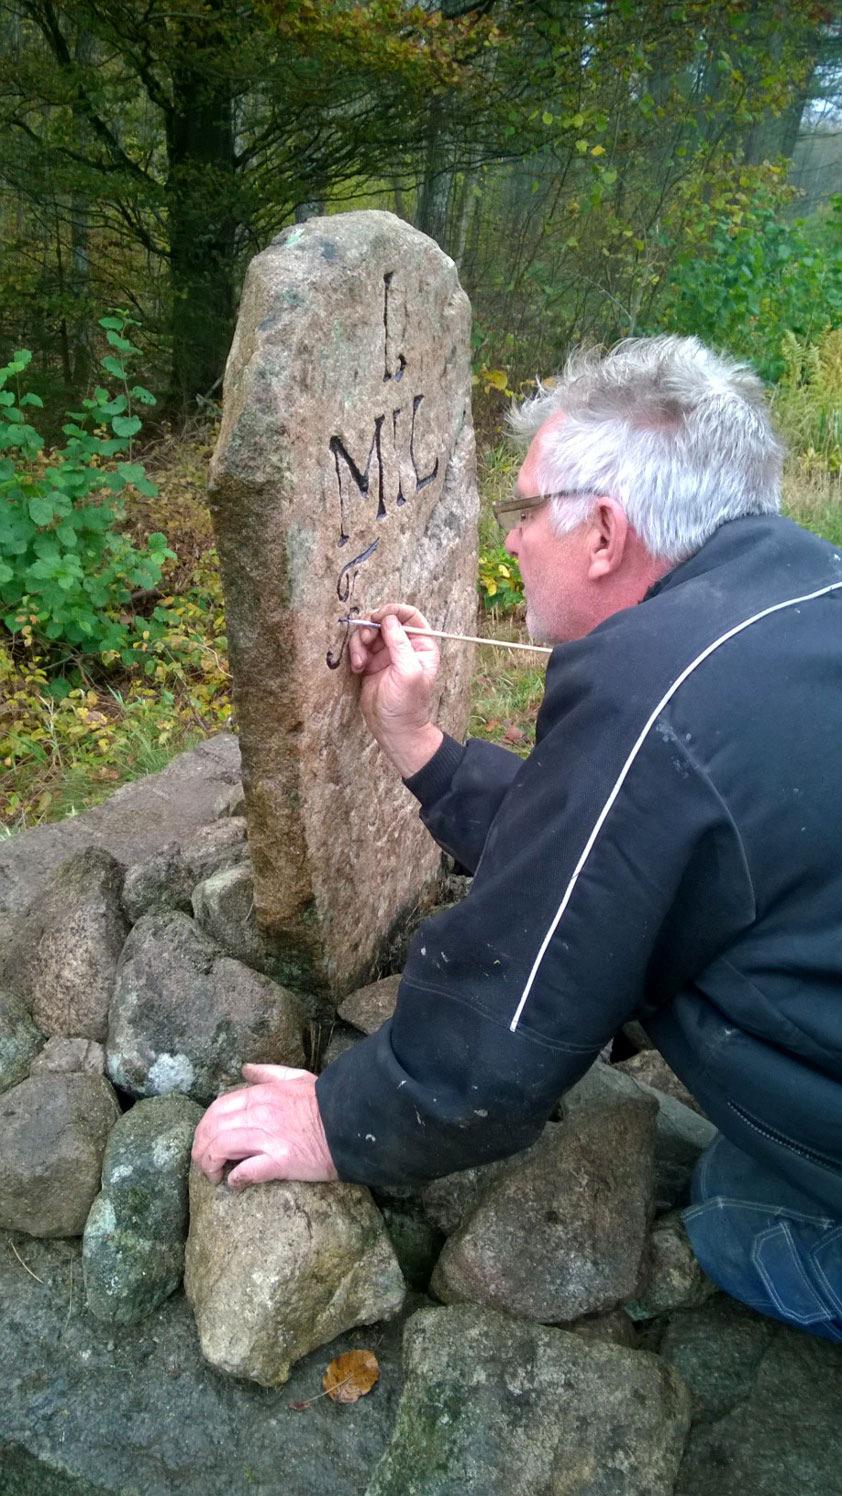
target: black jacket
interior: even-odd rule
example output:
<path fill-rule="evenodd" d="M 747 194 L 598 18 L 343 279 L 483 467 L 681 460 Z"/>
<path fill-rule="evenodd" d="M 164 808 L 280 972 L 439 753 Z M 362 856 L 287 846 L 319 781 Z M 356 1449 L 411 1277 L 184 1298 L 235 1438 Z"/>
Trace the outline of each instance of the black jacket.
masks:
<path fill-rule="evenodd" d="M 640 605 L 617 613 L 581 640 L 553 650 L 533 750 L 526 762 L 490 744 L 449 740 L 411 782 L 428 829 L 475 877 L 466 899 L 423 923 L 412 944 L 393 1019 L 326 1068 L 316 1094 L 340 1177 L 377 1186 L 421 1181 L 512 1153 L 534 1141 L 560 1094 L 578 1079 L 624 1022 L 634 1014 L 722 1132 L 842 1216 L 842 557 L 832 546 L 781 517 L 754 517 L 726 523 L 694 556 L 657 582 Z"/>

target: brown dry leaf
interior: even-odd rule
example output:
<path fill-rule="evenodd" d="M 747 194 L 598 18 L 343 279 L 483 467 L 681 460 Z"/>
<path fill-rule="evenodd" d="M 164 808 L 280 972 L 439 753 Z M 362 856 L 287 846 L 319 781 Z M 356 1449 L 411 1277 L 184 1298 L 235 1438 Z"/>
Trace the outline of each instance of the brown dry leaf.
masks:
<path fill-rule="evenodd" d="M 352 1350 L 337 1357 L 327 1366 L 322 1381 L 323 1389 L 334 1402 L 353 1403 L 371 1391 L 380 1376 L 379 1364 L 375 1355 L 370 1350 Z"/>
<path fill-rule="evenodd" d="M 510 723 L 503 735 L 504 742 L 519 743 L 523 741 L 525 737 L 523 730 L 513 723 Z"/>

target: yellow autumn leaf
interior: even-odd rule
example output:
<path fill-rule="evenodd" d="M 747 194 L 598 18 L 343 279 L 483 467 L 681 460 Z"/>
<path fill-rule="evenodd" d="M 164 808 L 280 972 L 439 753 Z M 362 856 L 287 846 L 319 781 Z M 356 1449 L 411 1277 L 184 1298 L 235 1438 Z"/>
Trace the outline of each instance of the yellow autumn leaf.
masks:
<path fill-rule="evenodd" d="M 324 1390 L 333 1401 L 343 1403 L 354 1403 L 372 1390 L 380 1375 L 379 1363 L 373 1352 L 366 1350 L 353 1350 L 339 1356 L 329 1363 L 323 1375 L 322 1384 Z"/>
<path fill-rule="evenodd" d="M 591 150 L 591 155 L 594 157 L 598 157 L 605 154 L 605 148 L 601 145 L 595 145 Z"/>

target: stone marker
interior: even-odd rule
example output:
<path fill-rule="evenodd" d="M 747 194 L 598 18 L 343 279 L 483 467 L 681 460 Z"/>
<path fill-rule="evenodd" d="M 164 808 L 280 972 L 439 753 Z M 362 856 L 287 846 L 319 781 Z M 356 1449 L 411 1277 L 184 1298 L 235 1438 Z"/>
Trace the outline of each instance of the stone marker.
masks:
<path fill-rule="evenodd" d="M 340 617 L 399 599 L 415 602 L 436 629 L 474 633 L 477 499 L 470 400 L 469 307 L 451 260 L 430 240 L 389 213 L 360 212 L 310 220 L 284 231 L 249 267 L 225 380 L 222 430 L 211 468 L 211 503 L 222 565 L 258 917 L 288 960 L 281 977 L 288 985 L 342 996 L 370 976 L 375 955 L 392 923 L 436 873 L 441 856 L 418 820 L 414 802 L 369 737 L 360 716 Z M 467 645 L 445 644 L 438 718 L 457 736 L 464 732 L 472 651 Z"/>

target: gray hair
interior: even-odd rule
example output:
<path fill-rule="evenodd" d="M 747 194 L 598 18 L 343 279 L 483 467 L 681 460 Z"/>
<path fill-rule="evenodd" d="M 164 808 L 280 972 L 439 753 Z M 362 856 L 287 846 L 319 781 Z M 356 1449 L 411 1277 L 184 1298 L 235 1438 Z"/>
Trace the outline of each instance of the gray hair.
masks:
<path fill-rule="evenodd" d="M 548 418 L 561 411 L 566 416 L 549 438 L 539 476 L 541 492 L 579 489 L 616 498 L 651 556 L 676 564 L 695 552 L 726 520 L 779 511 L 783 447 L 773 428 L 759 377 L 746 365 L 712 352 L 695 337 L 665 335 L 624 340 L 606 354 L 599 349 L 579 350 L 570 357 L 560 378 L 509 415 L 512 434 L 528 442 Z M 553 521 L 558 534 L 565 534 L 589 518 L 594 498 L 553 500 Z"/>

